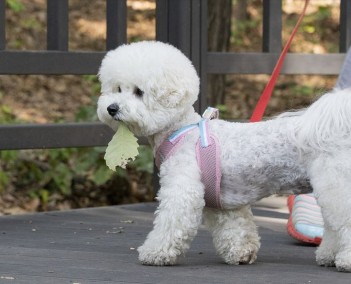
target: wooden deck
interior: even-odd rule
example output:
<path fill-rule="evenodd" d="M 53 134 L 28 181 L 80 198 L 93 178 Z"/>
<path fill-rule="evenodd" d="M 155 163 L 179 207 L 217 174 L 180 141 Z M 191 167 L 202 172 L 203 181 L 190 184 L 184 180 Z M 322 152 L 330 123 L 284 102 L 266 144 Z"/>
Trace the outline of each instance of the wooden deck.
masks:
<path fill-rule="evenodd" d="M 325 268 L 317 266 L 314 259 L 314 247 L 298 244 L 285 233 L 285 224 L 287 217 L 285 201 L 280 198 L 275 198 L 259 203 L 254 212 L 262 239 L 262 245 L 257 262 L 253 265 L 230 266 L 222 263 L 221 259 L 215 253 L 209 233 L 202 228 L 185 258 L 181 259 L 180 265 L 172 267 L 155 267 L 143 266 L 138 263 L 136 249 L 143 241 L 147 233 L 151 229 L 155 204 L 144 204 L 55 212 L 18 216 L 4 216 L 0 218 L 0 283 L 24 283 L 28 284 L 55 283 L 208 283 L 351 283 L 351 275 L 346 273 L 337 273 L 335 268 Z"/>

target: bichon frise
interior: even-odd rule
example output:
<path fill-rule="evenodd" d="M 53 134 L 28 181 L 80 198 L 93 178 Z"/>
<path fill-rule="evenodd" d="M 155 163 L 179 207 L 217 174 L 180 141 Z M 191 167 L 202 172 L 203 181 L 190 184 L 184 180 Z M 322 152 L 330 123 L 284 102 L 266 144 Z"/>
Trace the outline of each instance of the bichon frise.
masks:
<path fill-rule="evenodd" d="M 166 43 L 145 41 L 121 46 L 107 54 L 103 60 L 99 73 L 102 91 L 98 104 L 98 117 L 116 131 L 119 121 L 123 121 L 134 134 L 148 138 L 160 167 L 160 188 L 157 198 L 159 202 L 153 229 L 142 246 L 138 248 L 140 262 L 147 265 L 174 265 L 180 255 L 186 252 L 202 221 L 211 230 L 215 247 L 219 255 L 229 264 L 254 263 L 260 246 L 260 241 L 251 210 L 250 205 L 262 198 L 273 194 L 290 193 L 304 193 L 313 191 L 322 209 L 325 225 L 325 233 L 316 257 L 318 264 L 326 266 L 335 265 L 339 271 L 351 271 L 351 89 L 335 91 L 326 94 L 305 110 L 284 114 L 274 119 L 256 123 L 232 123 L 217 119 L 203 119 L 194 110 L 193 105 L 199 94 L 199 78 L 191 62 L 178 49 Z"/>

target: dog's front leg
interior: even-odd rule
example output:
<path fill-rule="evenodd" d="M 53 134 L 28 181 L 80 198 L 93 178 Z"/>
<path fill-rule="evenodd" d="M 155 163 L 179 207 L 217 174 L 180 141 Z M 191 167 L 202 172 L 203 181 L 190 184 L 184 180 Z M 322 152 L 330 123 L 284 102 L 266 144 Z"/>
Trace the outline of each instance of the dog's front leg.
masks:
<path fill-rule="evenodd" d="M 204 192 L 202 183 L 197 178 L 193 179 L 189 172 L 178 175 L 167 175 L 160 178 L 161 188 L 157 198 L 160 203 L 156 213 L 153 230 L 148 235 L 146 240 L 142 246 L 138 248 L 139 256 L 139 260 L 146 265 L 172 265 L 176 264 L 178 256 L 184 253 L 189 247 L 190 243 L 196 234 L 197 230 L 201 223 L 204 204 Z"/>

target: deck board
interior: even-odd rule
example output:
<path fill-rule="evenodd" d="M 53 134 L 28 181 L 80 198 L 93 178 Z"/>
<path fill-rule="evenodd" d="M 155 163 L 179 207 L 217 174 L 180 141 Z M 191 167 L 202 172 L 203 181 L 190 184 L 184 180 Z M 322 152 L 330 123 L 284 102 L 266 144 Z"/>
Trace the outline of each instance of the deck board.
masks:
<path fill-rule="evenodd" d="M 203 283 L 344 283 L 350 283 L 351 275 L 336 272 L 335 268 L 325 268 L 317 266 L 314 259 L 315 247 L 298 244 L 285 233 L 285 224 L 287 216 L 285 204 L 274 200 L 258 204 L 254 211 L 262 240 L 262 245 L 257 262 L 253 265 L 230 266 L 223 263 L 214 251 L 210 234 L 202 227 L 185 258 L 181 259 L 179 265 L 172 267 L 155 267 L 143 266 L 138 263 L 136 248 L 142 243 L 147 233 L 151 229 L 155 204 L 140 204 L 75 210 L 64 212 L 54 212 L 17 216 L 4 216 L 0 218 L 0 283 L 33 283 L 37 284 L 48 283 Z"/>

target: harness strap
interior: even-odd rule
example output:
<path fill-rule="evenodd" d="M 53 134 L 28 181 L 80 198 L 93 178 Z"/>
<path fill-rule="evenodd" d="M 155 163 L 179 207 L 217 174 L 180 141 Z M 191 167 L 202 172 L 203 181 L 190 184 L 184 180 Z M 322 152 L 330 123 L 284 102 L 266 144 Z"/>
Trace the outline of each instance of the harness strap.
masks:
<path fill-rule="evenodd" d="M 220 189 L 221 175 L 220 152 L 219 143 L 216 137 L 209 134 L 208 129 L 208 120 L 203 120 L 199 123 L 200 131 L 200 138 L 196 145 L 196 154 L 199 167 L 201 171 L 201 180 L 204 185 L 205 189 L 204 196 L 205 202 L 207 207 L 216 208 L 223 208 L 220 199 Z"/>
<path fill-rule="evenodd" d="M 156 152 L 155 159 L 155 163 L 158 169 L 160 169 L 160 165 L 172 155 L 183 143 L 183 141 L 187 133 L 198 127 L 197 123 L 183 127 L 175 132 L 167 139 L 163 142 L 157 150 Z"/>
<path fill-rule="evenodd" d="M 167 139 L 163 142 L 157 150 L 155 160 L 156 165 L 160 170 L 160 165 L 179 149 L 184 142 L 185 136 L 191 131 L 196 128 L 199 128 L 200 136 L 195 148 L 197 160 L 201 173 L 201 180 L 205 188 L 205 195 L 204 195 L 206 206 L 214 208 L 222 208 L 220 200 L 220 185 L 221 179 L 220 150 L 217 138 L 209 133 L 209 129 L 208 122 L 211 117 L 215 118 L 219 116 L 214 110 L 208 109 L 207 114 L 209 118 L 203 119 L 197 124 L 192 124 L 184 127 L 176 131 Z"/>

